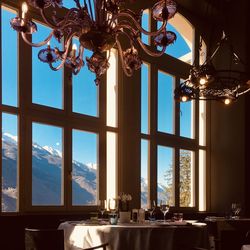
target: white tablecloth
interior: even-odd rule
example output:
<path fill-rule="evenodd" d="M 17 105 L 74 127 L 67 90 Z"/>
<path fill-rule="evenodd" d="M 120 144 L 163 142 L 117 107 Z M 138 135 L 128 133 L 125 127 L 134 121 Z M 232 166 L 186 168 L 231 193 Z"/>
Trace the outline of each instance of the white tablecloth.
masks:
<path fill-rule="evenodd" d="M 243 245 L 241 249 L 242 250 L 250 250 L 250 245 Z"/>
<path fill-rule="evenodd" d="M 148 223 L 142 224 L 131 223 L 120 225 L 89 225 L 82 222 L 64 222 L 59 225 L 59 229 L 64 229 L 65 241 L 65 250 L 78 250 L 98 245 L 105 242 L 109 242 L 109 246 L 108 249 L 113 250 L 180 250 L 189 247 L 198 247 L 209 248 L 208 235 L 206 226 L 182 226 L 152 225 Z"/>

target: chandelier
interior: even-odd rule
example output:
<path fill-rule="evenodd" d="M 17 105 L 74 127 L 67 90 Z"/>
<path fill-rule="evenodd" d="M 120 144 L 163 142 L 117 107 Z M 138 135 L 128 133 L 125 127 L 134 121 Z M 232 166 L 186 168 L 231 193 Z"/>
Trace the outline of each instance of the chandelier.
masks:
<path fill-rule="evenodd" d="M 161 27 L 155 31 L 148 31 L 141 27 L 143 10 L 138 14 L 129 9 L 124 8 L 125 0 L 88 0 L 84 0 L 82 6 L 79 0 L 74 0 L 76 7 L 69 9 L 64 9 L 68 12 L 63 17 L 57 14 L 57 10 L 63 7 L 62 0 L 27 0 L 28 4 L 32 7 L 39 10 L 44 21 L 52 30 L 46 39 L 38 43 L 34 43 L 30 42 L 27 36 L 37 31 L 37 25 L 28 16 L 28 5 L 23 2 L 22 9 L 22 15 L 11 19 L 10 23 L 13 29 L 21 33 L 22 37 L 27 44 L 36 47 L 47 46 L 39 51 L 38 58 L 43 62 L 48 63 L 51 69 L 57 71 L 65 65 L 71 69 L 73 74 L 77 75 L 84 65 L 84 49 L 92 50 L 93 54 L 90 58 L 86 57 L 86 63 L 89 70 L 96 74 L 95 83 L 98 85 L 100 81 L 100 76 L 106 72 L 109 67 L 109 62 L 110 52 L 112 48 L 117 48 L 120 57 L 123 70 L 127 76 L 131 76 L 133 72 L 141 67 L 142 61 L 137 53 L 140 48 L 152 57 L 159 56 L 165 53 L 166 47 L 171 44 L 176 40 L 176 33 L 166 30 L 167 21 L 175 15 L 176 11 L 176 3 L 171 0 L 162 0 L 154 4 L 151 10 L 152 16 L 155 20 L 161 22 Z M 153 38 L 153 43 L 160 50 L 150 50 L 148 46 L 143 43 L 141 39 L 141 33 Z M 63 44 L 63 51 L 56 47 L 52 48 L 50 41 L 52 37 L 56 38 L 59 42 Z M 71 41 L 75 38 L 79 39 L 79 48 Z M 128 46 L 124 49 L 124 41 L 127 41 Z"/>
<path fill-rule="evenodd" d="M 175 100 L 184 102 L 191 100 L 215 100 L 224 102 L 225 104 L 229 104 L 233 101 L 236 101 L 238 97 L 244 94 L 250 90 L 250 83 L 249 76 L 246 72 L 241 70 L 245 65 L 238 55 L 234 51 L 229 39 L 224 32 L 217 46 L 212 55 L 207 57 L 204 63 L 198 66 L 191 66 L 189 77 L 185 81 L 181 82 L 179 86 L 175 90 Z M 223 59 L 226 61 L 229 59 L 229 64 L 228 68 L 219 69 L 215 67 L 213 62 L 216 56 L 221 49 L 227 49 L 230 58 Z"/>

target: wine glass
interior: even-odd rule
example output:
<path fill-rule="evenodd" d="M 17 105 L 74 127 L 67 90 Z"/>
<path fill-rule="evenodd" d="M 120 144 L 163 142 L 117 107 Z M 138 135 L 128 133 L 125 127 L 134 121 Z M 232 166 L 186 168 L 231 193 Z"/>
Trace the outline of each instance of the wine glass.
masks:
<path fill-rule="evenodd" d="M 107 208 L 107 205 L 106 200 L 99 200 L 98 203 L 98 210 L 99 210 L 101 214 L 101 217 L 102 219 Z"/>
<path fill-rule="evenodd" d="M 149 220 L 152 221 L 156 218 L 153 218 L 153 214 L 155 211 L 156 205 L 156 201 L 155 200 L 151 200 L 149 204 L 149 206 L 147 210 L 148 210 L 149 214 Z"/>
<path fill-rule="evenodd" d="M 234 219 L 238 219 L 239 217 L 239 215 L 241 211 L 241 204 L 239 203 L 232 203 L 231 208 L 232 214 L 232 218 Z"/>
<path fill-rule="evenodd" d="M 169 207 L 170 209 L 168 202 L 166 201 L 161 200 L 160 205 L 160 209 L 162 212 L 164 216 L 164 222 L 166 221 L 166 217 L 165 219 L 167 213 L 169 212 Z"/>

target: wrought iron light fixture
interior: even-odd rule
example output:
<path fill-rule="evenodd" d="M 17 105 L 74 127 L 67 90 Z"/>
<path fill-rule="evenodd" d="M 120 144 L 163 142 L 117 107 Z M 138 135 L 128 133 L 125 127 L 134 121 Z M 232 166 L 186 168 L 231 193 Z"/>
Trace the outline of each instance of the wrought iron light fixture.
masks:
<path fill-rule="evenodd" d="M 208 56 L 203 64 L 198 66 L 192 66 L 188 79 L 181 83 L 175 90 L 175 100 L 184 102 L 191 100 L 215 100 L 224 102 L 225 104 L 229 104 L 233 101 L 237 100 L 239 96 L 244 94 L 250 90 L 250 84 L 249 75 L 244 71 L 239 70 L 245 67 L 245 65 L 239 57 L 234 51 L 228 37 L 227 37 L 224 32 L 218 44 L 211 56 Z M 215 68 L 213 61 L 220 50 L 225 49 L 226 46 L 229 55 L 229 64 L 228 68 L 224 69 Z"/>
<path fill-rule="evenodd" d="M 57 15 L 56 9 L 63 7 L 62 0 L 27 0 L 29 5 L 39 10 L 41 15 L 45 22 L 52 30 L 45 40 L 36 44 L 29 41 L 27 35 L 31 34 L 37 31 L 37 25 L 27 16 L 28 8 L 26 2 L 22 6 L 22 13 L 21 17 L 16 17 L 12 19 L 10 23 L 14 30 L 20 32 L 25 42 L 32 46 L 37 47 L 43 46 L 47 44 L 46 48 L 40 50 L 38 56 L 41 61 L 48 63 L 51 69 L 57 71 L 65 65 L 72 69 L 73 74 L 77 75 L 85 63 L 83 58 L 84 48 L 93 51 L 92 57 L 86 59 L 88 69 L 96 74 L 96 84 L 99 84 L 101 75 L 105 73 L 109 66 L 109 61 L 110 51 L 113 47 L 118 49 L 124 72 L 127 76 L 131 76 L 133 72 L 141 67 L 142 62 L 138 54 L 138 48 L 142 48 L 145 52 L 151 56 L 161 56 L 165 51 L 167 46 L 176 40 L 176 33 L 166 30 L 167 21 L 175 15 L 176 11 L 176 3 L 171 0 L 162 0 L 156 3 L 151 9 L 153 18 L 157 21 L 163 22 L 161 26 L 158 30 L 150 32 L 142 28 L 141 24 L 142 18 L 142 11 L 138 14 L 124 7 L 125 0 L 88 0 L 84 0 L 82 6 L 79 0 L 74 0 L 76 7 L 69 9 L 64 17 Z M 152 51 L 141 41 L 141 33 L 153 37 L 154 45 L 162 48 L 158 51 Z M 62 51 L 57 48 L 52 48 L 49 42 L 54 36 L 60 43 L 64 43 Z M 73 38 L 79 38 L 79 50 L 72 42 Z M 120 41 L 127 39 L 129 47 L 124 49 Z M 51 12 L 47 11 L 52 8 L 55 10 Z M 108 52 L 106 56 L 103 52 Z M 49 17 L 48 13 L 52 13 Z"/>

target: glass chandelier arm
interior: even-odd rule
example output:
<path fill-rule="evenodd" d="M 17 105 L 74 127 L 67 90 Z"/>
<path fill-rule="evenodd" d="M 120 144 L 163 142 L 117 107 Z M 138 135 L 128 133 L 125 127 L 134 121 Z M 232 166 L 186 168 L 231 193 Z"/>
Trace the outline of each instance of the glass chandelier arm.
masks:
<path fill-rule="evenodd" d="M 148 49 L 148 47 L 143 43 L 139 37 L 138 36 L 137 41 L 138 43 L 145 52 L 149 55 L 153 57 L 159 57 L 163 55 L 165 53 L 166 49 L 167 46 L 163 46 L 161 51 L 154 52 Z"/>
<path fill-rule="evenodd" d="M 67 40 L 66 45 L 64 46 L 66 49 L 63 54 L 59 56 L 62 61 L 61 61 L 60 65 L 59 65 L 56 67 L 53 66 L 52 63 L 49 63 L 51 69 L 55 71 L 56 71 L 62 68 L 66 61 L 69 53 L 70 45 L 72 41 L 73 36 L 77 35 L 76 34 L 76 32 L 75 32 L 71 34 Z"/>
<path fill-rule="evenodd" d="M 73 37 L 78 34 L 76 33 L 78 32 L 74 32 L 70 34 L 65 41 L 64 49 L 65 48 L 66 48 L 65 52 L 63 54 L 62 58 L 64 62 L 65 62 L 68 56 L 70 45 L 72 42 Z"/>
<path fill-rule="evenodd" d="M 53 31 L 51 31 L 51 32 L 47 38 L 43 41 L 39 43 L 33 43 L 28 40 L 26 36 L 26 33 L 22 32 L 21 33 L 23 40 L 29 45 L 33 47 L 40 47 L 48 43 L 51 39 L 53 35 Z"/>
<path fill-rule="evenodd" d="M 127 35 L 127 37 L 128 35 L 130 40 L 134 40 L 134 38 L 139 36 L 140 33 L 134 29 L 128 24 L 127 24 L 123 23 L 125 24 L 120 24 L 117 26 L 116 27 L 114 30 L 117 34 L 119 34 L 123 33 Z M 128 30 L 129 32 L 129 33 L 127 32 Z M 132 32 L 132 36 L 131 34 Z"/>
<path fill-rule="evenodd" d="M 45 13 L 44 9 L 40 9 L 40 13 L 43 19 L 48 26 L 54 29 L 58 28 L 56 24 L 54 24 L 48 20 L 45 14 Z"/>
<path fill-rule="evenodd" d="M 126 76 L 130 77 L 132 76 L 132 72 L 128 72 L 127 67 L 126 69 L 123 57 L 123 51 L 120 43 L 117 39 L 117 46 L 121 61 L 123 70 Z"/>
<path fill-rule="evenodd" d="M 239 96 L 244 94 L 250 91 L 250 88 L 246 89 L 246 90 L 239 93 L 238 94 Z M 246 82 L 246 84 L 247 84 L 247 83 Z"/>
<path fill-rule="evenodd" d="M 80 44 L 79 50 L 79 54 L 77 55 L 81 58 L 79 59 L 83 59 L 84 49 L 85 48 L 81 45 Z"/>
<path fill-rule="evenodd" d="M 110 21 L 111 25 L 114 21 L 116 25 L 116 20 L 117 20 L 121 17 L 123 17 L 131 19 L 136 27 L 139 31 L 146 35 L 152 36 L 156 36 L 160 34 L 166 27 L 167 23 L 167 21 L 166 19 L 163 23 L 162 21 L 162 25 L 157 31 L 151 32 L 144 29 L 143 29 L 136 19 L 130 14 L 125 12 L 121 12 L 119 13 L 113 17 Z M 118 25 L 119 27 L 119 23 L 118 21 Z M 120 22 L 122 22 L 121 20 Z"/>
<path fill-rule="evenodd" d="M 50 68 L 54 71 L 57 71 L 61 69 L 64 65 L 65 61 L 64 62 L 62 61 L 59 66 L 55 67 L 51 64 L 53 63 L 49 63 Z"/>
<path fill-rule="evenodd" d="M 73 8 L 69 10 L 66 15 L 64 19 L 57 23 L 53 23 L 47 19 L 44 9 L 41 9 L 40 12 L 42 17 L 48 26 L 54 29 L 60 29 L 64 28 L 65 25 L 68 24 L 69 20 L 69 16 L 70 16 L 72 12 L 78 11 L 78 9 L 77 8 Z"/>
<path fill-rule="evenodd" d="M 106 14 L 107 14 L 105 10 L 105 4 L 106 2 L 102 0 L 96 0 L 95 3 L 95 13 L 96 23 L 101 26 L 102 26 L 105 21 L 106 23 Z"/>

